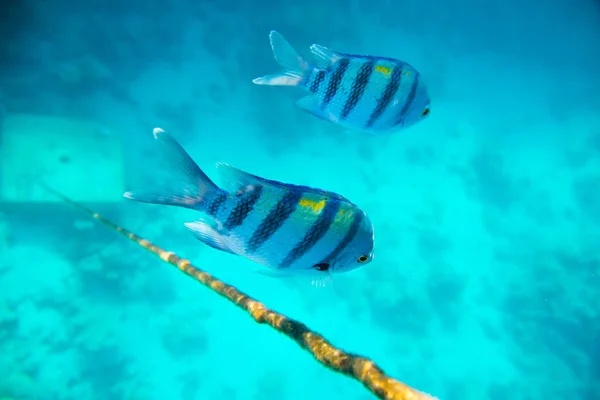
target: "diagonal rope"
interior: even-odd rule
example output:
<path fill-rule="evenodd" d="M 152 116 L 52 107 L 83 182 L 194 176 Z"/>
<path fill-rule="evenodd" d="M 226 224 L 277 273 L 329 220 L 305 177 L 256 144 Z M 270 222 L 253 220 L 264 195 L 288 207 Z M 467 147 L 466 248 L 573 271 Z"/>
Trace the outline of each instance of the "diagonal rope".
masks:
<path fill-rule="evenodd" d="M 346 352 L 335 347 L 319 334 L 309 329 L 306 325 L 267 308 L 260 302 L 243 293 L 234 287 L 217 279 L 210 274 L 191 264 L 191 262 L 159 247 L 114 223 L 91 210 L 49 187 L 42 184 L 44 188 L 68 203 L 81 210 L 110 228 L 122 234 L 135 243 L 158 256 L 164 261 L 176 267 L 183 272 L 232 302 L 250 314 L 257 323 L 264 323 L 293 340 L 303 349 L 311 353 L 318 362 L 332 370 L 358 380 L 371 392 L 378 398 L 389 400 L 434 400 L 436 399 L 388 376 L 372 361 L 364 357 Z"/>

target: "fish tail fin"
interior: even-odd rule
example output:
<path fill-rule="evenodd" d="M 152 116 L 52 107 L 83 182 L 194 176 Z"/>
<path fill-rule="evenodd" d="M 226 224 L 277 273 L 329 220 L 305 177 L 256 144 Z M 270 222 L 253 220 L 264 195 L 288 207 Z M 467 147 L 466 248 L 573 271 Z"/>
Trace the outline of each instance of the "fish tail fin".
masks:
<path fill-rule="evenodd" d="M 297 86 L 301 84 L 304 78 L 306 73 L 311 67 L 307 61 L 300 56 L 297 52 L 286 40 L 282 35 L 275 31 L 271 31 L 269 37 L 274 57 L 278 64 L 282 67 L 282 71 L 277 73 L 253 79 L 253 83 L 260 85 L 281 86 Z"/>
<path fill-rule="evenodd" d="M 155 140 L 159 143 L 166 161 L 175 168 L 173 175 L 166 185 L 159 185 L 150 189 L 124 193 L 124 197 L 135 201 L 148 203 L 178 206 L 202 211 L 208 198 L 221 191 L 204 173 L 183 148 L 172 136 L 160 128 L 154 128 L 153 133 Z"/>

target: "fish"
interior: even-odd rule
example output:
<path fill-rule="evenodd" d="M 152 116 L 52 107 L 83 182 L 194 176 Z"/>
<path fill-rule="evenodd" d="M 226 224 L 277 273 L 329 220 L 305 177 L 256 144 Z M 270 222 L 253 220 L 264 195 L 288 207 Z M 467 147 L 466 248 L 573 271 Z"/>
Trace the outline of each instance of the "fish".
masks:
<path fill-rule="evenodd" d="M 360 131 L 376 135 L 396 132 L 422 121 L 430 115 L 430 99 L 427 87 L 421 74 L 412 66 L 406 62 L 391 58 L 349 54 L 335 51 L 318 44 L 312 44 L 309 48 L 314 59 L 312 63 L 304 59 L 286 40 L 279 32 L 271 31 L 269 36 L 274 58 L 283 70 L 273 74 L 255 78 L 252 83 L 259 85 L 280 86 L 298 86 L 311 94 L 297 100 L 295 104 L 298 108 L 323 120 L 332 122 L 353 131 Z"/>
<path fill-rule="evenodd" d="M 200 212 L 198 219 L 184 224 L 198 240 L 215 249 L 240 256 L 267 267 L 262 274 L 270 276 L 311 275 L 311 282 L 316 285 L 326 284 L 332 273 L 347 272 L 369 264 L 374 258 L 374 227 L 368 215 L 356 205 L 341 195 L 326 190 L 271 180 L 248 173 L 223 162 L 216 163 L 221 180 L 221 187 L 217 186 L 201 169 L 174 137 L 160 128 L 154 128 L 153 135 L 168 163 L 175 168 L 166 185 L 157 184 L 142 190 L 125 192 L 124 197 L 133 201 L 181 207 Z"/>

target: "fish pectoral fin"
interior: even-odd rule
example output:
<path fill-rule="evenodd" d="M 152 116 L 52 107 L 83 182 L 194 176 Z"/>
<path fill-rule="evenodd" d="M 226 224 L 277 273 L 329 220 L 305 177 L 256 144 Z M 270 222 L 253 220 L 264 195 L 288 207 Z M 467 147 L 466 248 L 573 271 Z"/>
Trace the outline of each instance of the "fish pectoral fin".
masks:
<path fill-rule="evenodd" d="M 296 107 L 314 116 L 324 120 L 332 122 L 334 119 L 332 115 L 321 110 L 317 97 L 312 95 L 301 98 L 295 102 Z"/>
<path fill-rule="evenodd" d="M 330 273 L 316 272 L 312 273 L 306 270 L 298 271 L 293 271 L 274 269 L 269 269 L 265 270 L 254 271 L 261 275 L 272 278 L 283 279 L 292 279 L 301 285 L 309 284 L 313 287 L 318 288 L 334 289 L 334 281 Z"/>
<path fill-rule="evenodd" d="M 341 54 L 326 47 L 316 44 L 310 45 L 310 50 L 314 58 L 315 64 L 318 68 L 324 69 L 328 69 L 332 67 L 336 62 L 343 58 Z"/>
<path fill-rule="evenodd" d="M 232 254 L 236 254 L 231 249 L 228 242 L 227 237 L 220 233 L 216 225 L 207 221 L 200 220 L 193 222 L 189 222 L 184 224 L 192 233 L 197 239 L 209 246 Z"/>
<path fill-rule="evenodd" d="M 318 288 L 332 288 L 334 283 L 333 279 L 331 274 L 324 274 L 320 273 L 322 274 L 316 274 L 312 276 L 311 283 L 312 286 Z"/>

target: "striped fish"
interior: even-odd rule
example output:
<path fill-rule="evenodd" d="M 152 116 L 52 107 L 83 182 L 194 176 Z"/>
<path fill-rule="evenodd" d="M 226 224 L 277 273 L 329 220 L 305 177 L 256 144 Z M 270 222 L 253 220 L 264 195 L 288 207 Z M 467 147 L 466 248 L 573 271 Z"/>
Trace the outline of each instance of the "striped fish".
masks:
<path fill-rule="evenodd" d="M 317 44 L 313 44 L 310 49 L 314 59 L 314 65 L 303 59 L 279 33 L 271 30 L 270 43 L 276 60 L 283 70 L 278 73 L 257 78 L 252 82 L 259 85 L 298 86 L 312 93 L 295 102 L 299 108 L 319 118 L 336 123 L 347 128 L 377 134 L 396 131 L 415 124 L 430 114 L 430 101 L 427 88 L 419 72 L 409 64 L 399 60 L 381 57 L 354 55 L 337 52 Z"/>
<path fill-rule="evenodd" d="M 197 221 L 185 224 L 199 240 L 216 249 L 242 256 L 279 272 L 292 273 L 303 271 L 316 275 L 328 276 L 333 272 L 345 272 L 367 264 L 373 259 L 374 234 L 372 223 L 366 214 L 350 201 L 338 194 L 319 189 L 283 183 L 258 177 L 222 163 L 217 164 L 223 183 L 223 188 L 216 186 L 203 172 L 173 137 L 159 128 L 154 128 L 154 137 L 160 144 L 169 163 L 178 169 L 166 188 L 159 186 L 149 191 L 127 192 L 123 196 L 134 201 L 184 207 L 202 212 L 204 217 Z"/>

